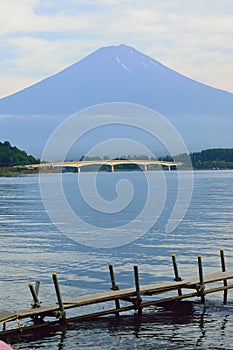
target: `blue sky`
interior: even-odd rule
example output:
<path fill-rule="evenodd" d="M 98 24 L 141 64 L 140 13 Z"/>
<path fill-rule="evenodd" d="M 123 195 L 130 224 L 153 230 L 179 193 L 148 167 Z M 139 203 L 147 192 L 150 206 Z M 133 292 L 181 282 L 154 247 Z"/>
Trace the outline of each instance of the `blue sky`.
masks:
<path fill-rule="evenodd" d="M 116 45 L 123 43 L 134 47 L 158 60 L 162 63 L 192 78 L 213 86 L 233 92 L 233 49 L 232 45 L 233 29 L 233 0 L 227 0 L 125 0 L 0 0 L 0 81 L 0 97 L 6 96 L 49 76 L 76 62 L 101 46 Z"/>

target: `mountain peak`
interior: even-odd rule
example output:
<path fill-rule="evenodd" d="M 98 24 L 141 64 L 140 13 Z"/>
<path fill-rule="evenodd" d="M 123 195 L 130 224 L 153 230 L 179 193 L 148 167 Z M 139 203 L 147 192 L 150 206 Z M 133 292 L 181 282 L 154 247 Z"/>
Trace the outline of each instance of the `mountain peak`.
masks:
<path fill-rule="evenodd" d="M 185 130 L 185 136 L 190 140 L 202 136 L 202 143 L 203 148 L 209 147 L 211 143 L 205 143 L 207 129 L 209 139 L 211 136 L 214 141 L 219 138 L 221 146 L 231 144 L 233 94 L 207 86 L 182 75 L 165 66 L 151 57 L 125 44 L 115 46 L 109 46 L 101 48 L 64 70 L 10 96 L 0 99 L 0 114 L 10 116 L 6 118 L 0 118 L 0 138 L 8 139 L 26 149 L 25 142 L 29 145 L 29 140 L 25 138 L 25 129 L 32 138 L 31 143 L 34 144 L 39 135 L 45 135 L 46 140 L 53 128 L 68 116 L 90 106 L 111 102 L 126 102 L 138 104 L 155 110 L 170 120 L 181 132 Z M 36 114 L 44 117 L 34 118 Z M 13 138 L 13 128 L 16 134 Z M 22 136 L 23 141 L 17 141 Z M 25 116 L 19 119 L 18 116 Z"/>
<path fill-rule="evenodd" d="M 109 46 L 100 48 L 78 62 L 56 74 L 10 96 L 0 99 L 0 114 L 41 114 L 45 115 L 52 114 L 59 114 L 68 115 L 86 107 L 96 104 L 110 102 L 130 102 L 145 105 L 167 115 L 171 114 L 184 115 L 188 112 L 192 114 L 199 113 L 218 114 L 222 109 L 217 102 L 220 95 L 224 97 L 227 108 L 231 104 L 232 94 L 207 86 L 184 76 L 165 66 L 149 56 L 128 45 L 120 44 L 121 45 Z"/>
<path fill-rule="evenodd" d="M 179 74 L 174 71 L 168 68 L 156 60 L 130 46 L 123 44 L 118 45 L 103 47 L 95 51 L 79 62 L 74 64 L 75 68 L 80 63 L 87 63 L 91 67 L 93 63 L 95 67 L 102 62 L 107 68 L 109 64 L 114 64 L 116 69 L 118 64 L 118 68 L 124 69 L 126 73 L 137 74 L 141 70 L 141 74 L 149 74 L 146 71 L 150 70 L 163 72 L 163 74 Z M 111 70 L 113 70 L 113 66 L 111 66 Z"/>

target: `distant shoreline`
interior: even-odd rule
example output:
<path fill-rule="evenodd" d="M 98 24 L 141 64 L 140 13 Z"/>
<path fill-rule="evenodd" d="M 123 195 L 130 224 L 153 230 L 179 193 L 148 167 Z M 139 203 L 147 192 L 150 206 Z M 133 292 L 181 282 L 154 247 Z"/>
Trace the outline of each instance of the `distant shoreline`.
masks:
<path fill-rule="evenodd" d="M 51 170 L 43 170 L 35 169 L 31 170 L 27 169 L 16 169 L 11 167 L 7 168 L 1 168 L 0 166 L 0 177 L 16 176 L 25 175 L 30 175 L 47 174 L 56 174 L 61 172 L 55 169 Z M 197 171 L 226 171 L 233 170 L 232 168 L 207 168 L 197 169 L 193 168 L 191 169 L 181 169 L 179 170 L 186 171 L 190 170 Z M 122 170 L 117 170 L 114 172 L 121 172 L 125 171 L 130 172 L 140 172 L 140 170 L 132 169 L 134 170 L 124 169 L 120 169 Z M 76 173 L 78 172 L 72 171 L 66 171 L 62 173 Z M 83 171 L 83 173 L 89 173 L 94 172 L 96 171 Z M 160 170 L 149 170 L 149 172 L 158 171 Z M 112 172 L 106 171 L 100 171 L 103 172 L 107 172 L 111 173 Z M 167 170 L 162 170 L 165 171 L 169 171 Z M 173 171 L 177 171 L 175 170 L 170 170 Z"/>
<path fill-rule="evenodd" d="M 39 173 L 38 169 L 33 170 L 15 169 L 17 168 L 7 167 L 0 167 L 0 176 L 9 176 L 18 175 L 33 174 L 37 174 Z"/>
<path fill-rule="evenodd" d="M 39 171 L 39 169 L 23 169 L 8 167 L 0 167 L 0 177 L 5 176 L 14 176 L 35 174 L 44 173 L 56 173 L 56 170 L 44 171 Z"/>

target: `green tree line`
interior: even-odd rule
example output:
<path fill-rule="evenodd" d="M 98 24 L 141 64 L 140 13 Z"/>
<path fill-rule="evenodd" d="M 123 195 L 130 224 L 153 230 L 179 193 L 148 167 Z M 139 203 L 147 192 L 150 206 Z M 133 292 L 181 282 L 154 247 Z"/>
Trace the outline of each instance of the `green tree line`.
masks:
<path fill-rule="evenodd" d="M 188 167 L 190 162 L 189 159 L 191 159 L 192 164 L 193 168 L 198 170 L 205 169 L 233 169 L 233 149 L 231 148 L 227 149 L 223 148 L 217 148 L 215 149 L 209 149 L 203 150 L 199 152 L 195 152 L 188 154 L 181 154 L 173 158 L 169 156 L 159 158 L 159 160 L 172 161 L 181 162 L 186 166 Z"/>
<path fill-rule="evenodd" d="M 35 164 L 40 162 L 40 160 L 35 158 L 31 155 L 27 155 L 27 153 L 26 152 L 21 150 L 16 147 L 11 145 L 9 141 L 4 141 L 6 142 L 0 142 L 0 167 L 12 167 L 18 165 L 31 164 Z"/>
<path fill-rule="evenodd" d="M 191 153 L 190 155 L 192 162 L 193 168 L 198 169 L 233 169 L 233 149 L 231 148 L 229 149 L 217 148 L 215 149 L 210 149 L 204 150 L 200 152 Z"/>
<path fill-rule="evenodd" d="M 205 169 L 233 169 L 233 148 L 225 149 L 227 148 L 215 148 L 213 149 L 209 149 L 203 150 L 199 152 L 195 152 L 188 154 L 181 154 L 174 157 L 174 158 L 168 155 L 167 156 L 159 157 L 158 160 L 169 161 L 181 162 L 184 164 L 184 168 L 190 168 L 190 158 L 191 160 L 193 168 L 198 170 Z M 134 155 L 135 156 L 123 156 L 115 158 L 116 159 L 155 159 L 156 158 L 150 158 L 146 155 L 142 155 L 138 156 Z M 97 156 L 95 157 L 83 157 L 79 160 L 94 160 L 96 159 L 101 160 L 101 158 Z M 129 170 L 134 170 L 137 166 L 132 164 L 133 165 L 128 165 L 132 168 Z M 103 159 L 111 159 L 107 156 L 104 156 Z M 120 166 L 121 167 L 125 168 L 125 165 Z"/>

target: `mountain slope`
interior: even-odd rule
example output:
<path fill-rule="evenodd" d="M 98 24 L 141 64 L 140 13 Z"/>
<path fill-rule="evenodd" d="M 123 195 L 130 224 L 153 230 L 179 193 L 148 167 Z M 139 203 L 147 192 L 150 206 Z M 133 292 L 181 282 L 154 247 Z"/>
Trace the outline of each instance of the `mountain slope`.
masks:
<path fill-rule="evenodd" d="M 121 101 L 137 103 L 153 108 L 161 113 L 169 116 L 189 114 L 199 114 L 229 115 L 233 99 L 233 94 L 207 86 L 184 76 L 166 67 L 157 61 L 128 46 L 120 45 L 101 48 L 80 61 L 60 72 L 28 88 L 0 100 L 0 114 L 41 114 L 45 115 L 52 114 L 61 114 L 68 115 L 91 105 L 112 101 L 116 102 Z"/>
<path fill-rule="evenodd" d="M 68 116 L 84 108 L 98 104 L 109 102 L 129 102 L 146 106 L 157 111 L 168 119 L 178 129 L 191 151 L 214 147 L 225 148 L 233 147 L 232 139 L 233 121 L 233 94 L 228 92 L 205 85 L 182 75 L 167 67 L 150 57 L 126 45 L 120 45 L 101 48 L 64 70 L 10 96 L 0 99 L 0 140 L 8 139 L 13 143 L 33 154 L 40 157 L 42 150 L 50 135 L 58 124 Z"/>

